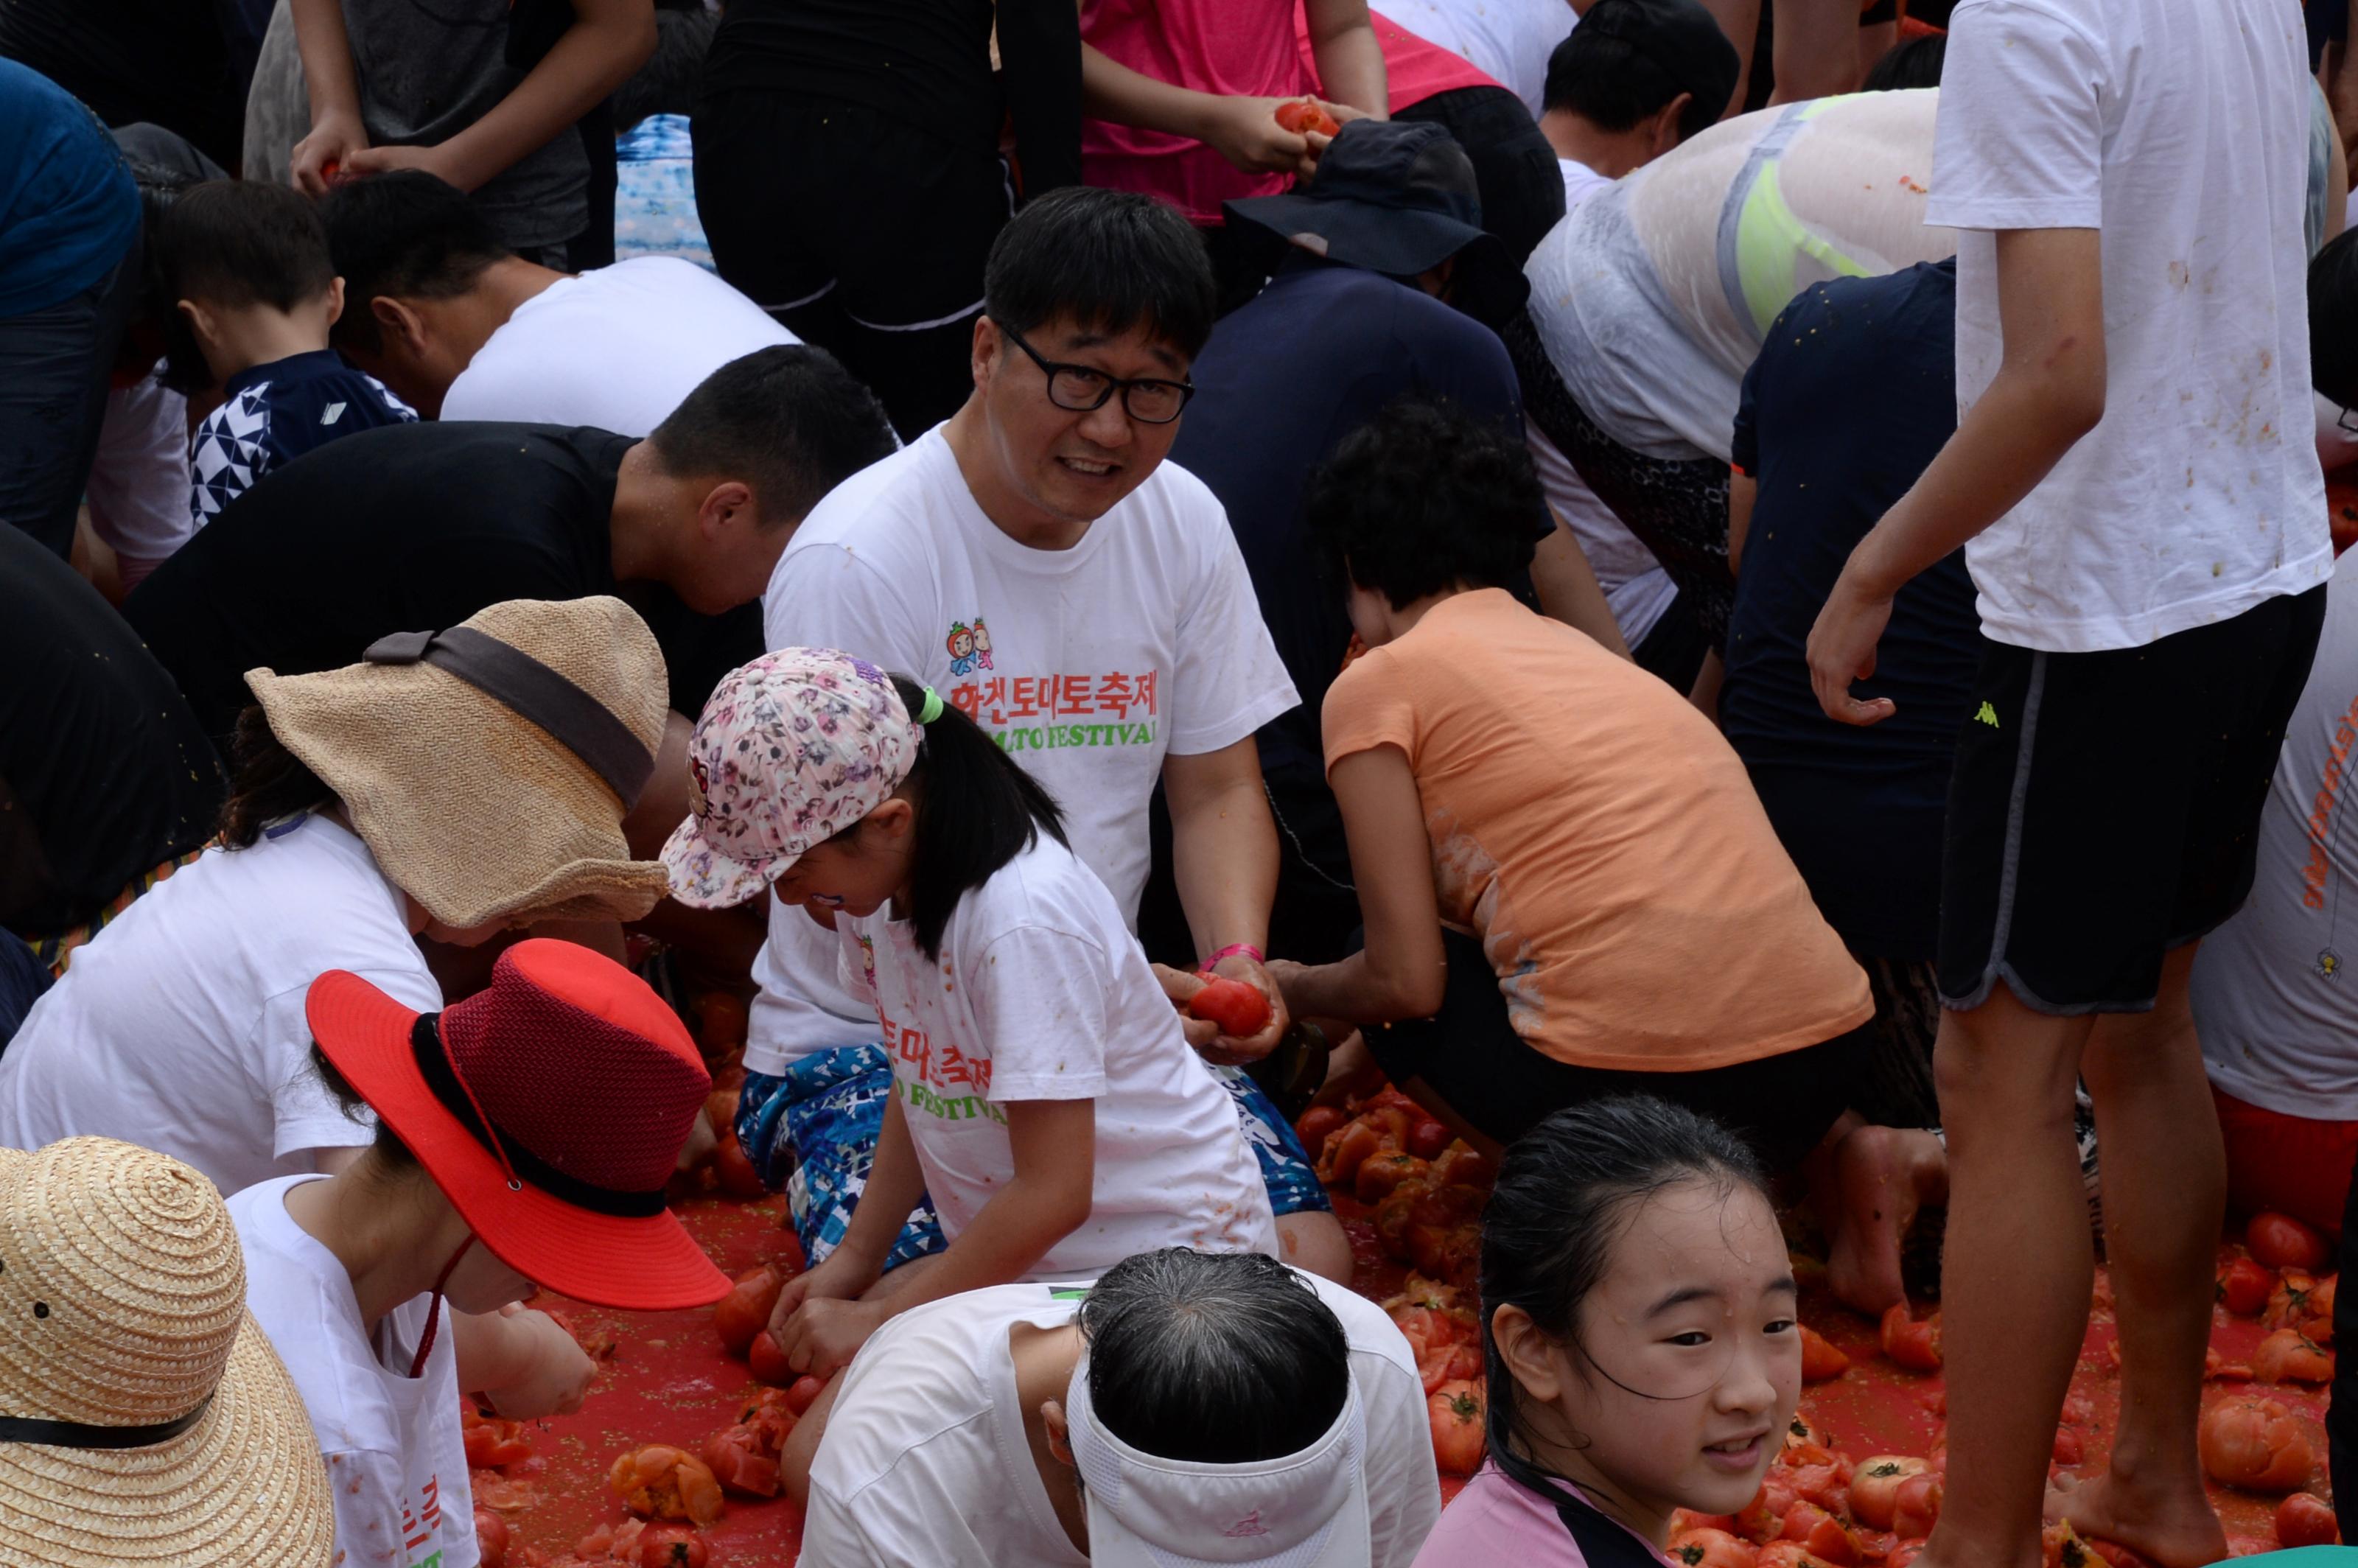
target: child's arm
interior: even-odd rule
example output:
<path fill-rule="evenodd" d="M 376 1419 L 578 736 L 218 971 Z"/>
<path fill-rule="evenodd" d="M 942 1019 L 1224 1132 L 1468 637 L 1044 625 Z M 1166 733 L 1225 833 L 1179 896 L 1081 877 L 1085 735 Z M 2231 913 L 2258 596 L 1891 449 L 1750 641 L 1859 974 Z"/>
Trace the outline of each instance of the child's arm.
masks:
<path fill-rule="evenodd" d="M 512 1421 L 568 1412 L 580 1408 L 597 1367 L 566 1329 L 544 1313 L 512 1306 L 490 1314 L 449 1313 L 449 1325 L 461 1391 L 484 1394 L 498 1414 Z"/>
<path fill-rule="evenodd" d="M 572 0 L 576 20 L 519 84 L 479 121 L 436 146 L 364 148 L 352 154 L 346 163 L 355 173 L 378 173 L 398 168 L 421 168 L 470 192 L 564 133 L 630 77 L 653 53 L 656 36 L 652 0 Z M 333 6 L 338 0 L 312 0 Z"/>
<path fill-rule="evenodd" d="M 1920 478 L 1855 549 L 1807 640 L 1814 692 L 1828 716 L 1850 724 L 1873 724 L 1896 711 L 1888 697 L 1862 702 L 1849 688 L 1875 669 L 1875 650 L 1900 587 L 1990 526 L 2028 494 L 2104 416 L 2107 358 L 2098 229 L 2006 230 L 1995 237 L 2003 356 L 1997 374 Z"/>
<path fill-rule="evenodd" d="M 292 149 L 290 178 L 296 187 L 315 199 L 325 194 L 328 176 L 368 146 L 341 0 L 289 0 L 309 103 L 311 129 Z"/>
<path fill-rule="evenodd" d="M 1202 92 L 1152 79 L 1115 61 L 1087 41 L 1081 45 L 1083 112 L 1096 118 L 1200 140 L 1241 171 L 1293 174 L 1306 178 L 1315 172 L 1315 158 L 1306 137 L 1280 128 L 1273 114 L 1285 99 L 1224 95 Z"/>
<path fill-rule="evenodd" d="M 1325 102 L 1358 110 L 1365 115 L 1380 119 L 1388 115 L 1388 87 L 1385 65 L 1379 43 L 1374 32 L 1366 0 L 1304 0 L 1304 11 L 1313 53 Z"/>
<path fill-rule="evenodd" d="M 1271 965 L 1293 1015 L 1366 1024 L 1429 1016 L 1441 1006 L 1446 972 L 1427 827 L 1418 789 L 1405 752 L 1386 742 L 1345 756 L 1333 762 L 1328 777 L 1343 817 L 1352 870 L 1365 924 L 1365 946 L 1339 962 L 1312 968 L 1279 960 Z"/>
<path fill-rule="evenodd" d="M 1015 1172 L 939 1259 L 883 1301 L 805 1298 L 773 1336 L 794 1368 L 825 1379 L 849 1361 L 871 1334 L 902 1310 L 951 1295 L 1020 1280 L 1058 1242 L 1087 1220 L 1094 1191 L 1094 1099 L 1012 1101 L 1003 1105 Z M 886 1249 L 916 1198 L 913 1191 L 904 1201 L 882 1208 L 892 1224 L 869 1227 L 862 1248 L 873 1248 L 880 1230 Z M 858 1230 L 878 1195 L 872 1176 L 851 1227 Z M 900 1108 L 897 1098 L 887 1114 L 886 1137 L 891 1137 Z M 884 1165 L 885 1142 L 880 1138 L 877 1168 Z M 897 1130 L 904 1146 L 908 1137 L 904 1121 Z"/>

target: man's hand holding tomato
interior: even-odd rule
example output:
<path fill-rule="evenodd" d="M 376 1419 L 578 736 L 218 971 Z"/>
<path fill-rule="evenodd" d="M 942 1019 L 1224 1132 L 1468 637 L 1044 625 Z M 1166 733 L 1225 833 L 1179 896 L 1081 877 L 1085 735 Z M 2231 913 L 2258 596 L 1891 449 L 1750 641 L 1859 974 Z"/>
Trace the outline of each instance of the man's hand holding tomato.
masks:
<path fill-rule="evenodd" d="M 1282 994 L 1269 968 L 1245 953 L 1228 954 L 1215 964 L 1209 978 L 1200 973 L 1183 971 L 1157 963 L 1152 968 L 1178 1013 L 1187 1044 L 1211 1063 L 1222 1065 L 1245 1065 L 1267 1056 L 1276 1047 L 1291 1022 Z M 1212 1020 L 1196 1017 L 1189 1010 L 1190 1003 L 1206 988 L 1210 978 L 1231 979 L 1251 987 L 1264 998 L 1270 1010 L 1266 1022 L 1251 1034 L 1240 1037 L 1228 1034 Z"/>

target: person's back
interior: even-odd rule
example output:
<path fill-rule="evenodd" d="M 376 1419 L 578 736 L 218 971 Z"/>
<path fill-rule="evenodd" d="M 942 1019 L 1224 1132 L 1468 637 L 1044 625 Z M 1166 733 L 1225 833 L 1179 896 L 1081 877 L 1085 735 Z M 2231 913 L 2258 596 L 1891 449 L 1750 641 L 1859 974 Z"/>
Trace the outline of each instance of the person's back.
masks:
<path fill-rule="evenodd" d="M 1316 554 L 1303 525 L 1302 503 L 1312 472 L 1340 439 L 1397 396 L 1412 393 L 1449 398 L 1472 415 L 1513 423 L 1520 412 L 1511 367 L 1496 333 L 1439 299 L 1375 272 L 1303 258 L 1283 265 L 1259 297 L 1221 320 L 1190 373 L 1196 389 L 1169 460 L 1201 478 L 1227 512 L 1271 634 L 1302 703 L 1264 726 L 1264 769 L 1273 741 L 1290 760 L 1319 758 L 1317 707 L 1343 661 L 1352 629 L 1340 600 L 1320 589 Z"/>
<path fill-rule="evenodd" d="M 1736 467 L 1758 488 L 1741 550 L 1718 718 L 1819 907 L 1856 955 L 1924 961 L 1933 955 L 1939 906 L 1941 831 L 1958 725 L 1965 719 L 1976 657 L 1972 589 L 1961 554 L 1949 557 L 1899 594 L 1869 690 L 1897 701 L 1895 717 L 1867 731 L 1827 719 L 1812 692 L 1804 648 L 1810 626 L 1853 547 L 1919 477 L 1953 429 L 1953 264 L 1924 264 L 1881 278 L 1844 278 L 1810 288 L 1784 310 L 1746 381 L 1734 438 Z"/>
<path fill-rule="evenodd" d="M 2331 569 L 2321 476 L 2306 434 L 2311 427 L 2302 224 L 2309 161 L 2299 16 L 2265 0 L 2187 6 L 2162 0 L 1968 0 L 1953 31 L 1945 70 L 1937 180 L 1928 217 L 1960 226 L 1957 386 L 1961 406 L 1981 396 L 2002 357 L 1994 230 L 2101 227 L 2107 394 L 2102 419 L 2008 514 L 1968 545 L 1985 631 L 1996 641 L 2080 652 L 2129 646 L 2233 616 L 2270 596 L 2320 584 Z M 1969 45 L 2016 27 L 2041 35 L 2040 49 Z"/>
<path fill-rule="evenodd" d="M 1362 656 L 1330 687 L 1324 715 L 1329 761 L 1373 745 L 1397 745 L 1407 756 L 1427 817 L 1442 920 L 1482 936 L 1527 1043 L 1556 1059 L 1619 1071 L 1693 1070 L 1747 1060 L 1828 1039 L 1853 1026 L 1865 987 L 1779 847 L 1738 760 L 1699 711 L 1666 685 L 1580 633 L 1524 609 L 1498 589 L 1446 597 L 1400 638 Z"/>
<path fill-rule="evenodd" d="M 142 584 L 124 604 L 124 616 L 177 679 L 208 735 L 225 738 L 246 702 L 243 672 L 264 665 L 286 676 L 349 663 L 381 635 L 452 626 L 486 604 L 510 599 L 567 599 L 611 590 L 608 525 L 617 469 L 630 438 L 600 431 L 479 424 L 406 424 L 372 430 L 308 453 L 239 499 Z"/>

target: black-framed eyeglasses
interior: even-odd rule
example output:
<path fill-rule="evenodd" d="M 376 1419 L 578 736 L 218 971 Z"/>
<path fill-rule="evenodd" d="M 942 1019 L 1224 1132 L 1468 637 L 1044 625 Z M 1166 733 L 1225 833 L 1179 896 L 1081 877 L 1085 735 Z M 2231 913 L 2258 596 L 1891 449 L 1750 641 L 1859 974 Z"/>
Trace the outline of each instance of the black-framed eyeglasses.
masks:
<path fill-rule="evenodd" d="M 1100 408 L 1119 392 L 1128 416 L 1142 423 L 1160 425 L 1175 421 L 1196 390 L 1191 383 L 1154 378 L 1120 378 L 1087 365 L 1047 361 L 1012 329 L 1001 329 L 1045 374 L 1050 402 L 1066 411 L 1091 412 Z"/>

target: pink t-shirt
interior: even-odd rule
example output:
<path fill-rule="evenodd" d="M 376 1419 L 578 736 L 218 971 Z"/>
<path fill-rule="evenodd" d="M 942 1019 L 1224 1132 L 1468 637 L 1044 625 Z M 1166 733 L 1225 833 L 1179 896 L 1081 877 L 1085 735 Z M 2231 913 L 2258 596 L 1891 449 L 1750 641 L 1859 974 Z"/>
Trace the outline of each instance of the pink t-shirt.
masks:
<path fill-rule="evenodd" d="M 1287 25 L 1288 11 L 1299 12 L 1298 0 L 1085 0 L 1081 14 L 1082 38 L 1116 62 L 1160 81 L 1219 95 L 1294 97 L 1314 92 L 1314 79 Z M 1291 182 L 1286 175 L 1244 173 L 1200 141 L 1091 118 L 1082 124 L 1083 178 L 1089 185 L 1140 191 L 1168 200 L 1198 224 L 1219 224 L 1223 201 L 1282 191 Z"/>
<path fill-rule="evenodd" d="M 1586 1560 L 1551 1501 L 1510 1479 L 1487 1462 L 1446 1508 L 1415 1559 L 1412 1568 L 1462 1568 L 1463 1564 L 1485 1563 L 1510 1563 L 1519 1568 L 1586 1568 Z M 1671 1568 L 1670 1562 L 1635 1533 L 1616 1523 L 1646 1557 Z"/>

